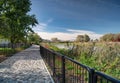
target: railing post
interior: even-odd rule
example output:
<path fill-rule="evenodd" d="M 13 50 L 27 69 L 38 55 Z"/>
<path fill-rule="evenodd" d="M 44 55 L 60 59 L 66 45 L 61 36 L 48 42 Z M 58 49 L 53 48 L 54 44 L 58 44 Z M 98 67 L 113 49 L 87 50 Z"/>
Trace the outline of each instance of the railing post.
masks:
<path fill-rule="evenodd" d="M 45 59 L 47 63 L 48 61 L 48 55 L 47 50 L 46 48 L 44 54 L 45 52 Z"/>
<path fill-rule="evenodd" d="M 41 50 L 42 52 L 41 47 L 41 46 L 39 46 L 40 53 L 41 55 Z"/>
<path fill-rule="evenodd" d="M 53 52 L 53 76 L 55 76 L 55 54 Z"/>
<path fill-rule="evenodd" d="M 40 53 L 42 56 L 43 52 L 43 48 L 44 47 L 40 46 Z"/>
<path fill-rule="evenodd" d="M 62 83 L 65 83 L 65 58 L 66 57 L 62 56 Z"/>
<path fill-rule="evenodd" d="M 94 75 L 93 83 L 97 83 L 97 77 L 98 76 Z"/>
<path fill-rule="evenodd" d="M 94 69 L 90 69 L 89 74 L 89 83 L 93 83 L 94 79 L 94 74 L 95 70 Z"/>

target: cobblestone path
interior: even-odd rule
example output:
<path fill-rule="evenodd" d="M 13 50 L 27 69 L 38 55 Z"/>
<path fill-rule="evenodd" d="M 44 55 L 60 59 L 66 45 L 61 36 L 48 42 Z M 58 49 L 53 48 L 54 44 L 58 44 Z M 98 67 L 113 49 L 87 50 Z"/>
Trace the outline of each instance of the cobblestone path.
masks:
<path fill-rule="evenodd" d="M 29 48 L 19 53 L 18 53 L 7 59 L 1 63 L 0 64 L 0 83 L 54 83 L 53 80 L 50 75 L 40 55 L 39 50 L 39 46 L 35 45 L 34 45 Z"/>

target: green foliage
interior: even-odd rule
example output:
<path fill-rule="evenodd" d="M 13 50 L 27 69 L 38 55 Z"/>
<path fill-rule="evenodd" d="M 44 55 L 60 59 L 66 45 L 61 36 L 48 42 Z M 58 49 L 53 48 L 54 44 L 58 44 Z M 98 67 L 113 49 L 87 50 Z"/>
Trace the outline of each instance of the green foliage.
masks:
<path fill-rule="evenodd" d="M 61 41 L 57 38 L 51 38 L 51 41 L 55 43 L 59 42 Z"/>
<path fill-rule="evenodd" d="M 29 47 L 29 45 L 25 45 L 23 46 L 17 47 L 14 49 L 13 49 L 9 47 L 0 47 L 0 56 L 4 56 L 8 57 L 13 55 L 14 54 L 23 50 Z M 0 62 L 1 62 L 1 61 L 0 60 Z"/>
<path fill-rule="evenodd" d="M 83 42 L 84 40 L 84 36 L 82 35 L 78 35 L 76 39 L 76 42 Z"/>
<path fill-rule="evenodd" d="M 90 37 L 86 34 L 84 36 L 84 41 L 86 42 L 90 41 Z"/>
<path fill-rule="evenodd" d="M 14 52 L 15 54 L 15 50 L 14 50 L 10 48 L 0 48 L 0 55 L 9 56 L 11 56 Z"/>
<path fill-rule="evenodd" d="M 0 35 L 3 35 L 4 37 L 9 39 L 11 43 L 25 42 L 27 34 L 29 33 L 27 32 L 33 32 L 32 27 L 33 26 L 34 26 L 38 23 L 35 17 L 35 15 L 29 15 L 28 12 L 29 12 L 31 8 L 30 7 L 31 3 L 30 0 L 1 0 L 0 3 L 0 28 L 1 32 L 0 30 Z"/>
<path fill-rule="evenodd" d="M 42 38 L 36 33 L 29 33 L 28 37 L 28 41 L 29 43 L 38 44 L 39 45 L 42 40 Z"/>
<path fill-rule="evenodd" d="M 76 39 L 76 42 L 86 42 L 90 41 L 90 37 L 86 34 L 84 35 L 78 35 Z"/>
<path fill-rule="evenodd" d="M 80 62 L 81 63 L 93 68 L 97 70 L 105 73 L 116 78 L 120 79 L 120 65 L 119 67 L 120 61 L 120 43 L 81 43 L 79 44 L 74 44 L 73 48 L 71 49 L 73 50 L 65 49 L 61 49 L 54 46 L 50 46 L 50 48 L 54 50 L 70 57 Z M 66 67 L 70 70 L 74 69 L 73 68 L 73 67 L 69 65 Z"/>
<path fill-rule="evenodd" d="M 120 42 L 120 33 L 116 34 L 108 33 L 110 34 L 106 34 L 104 35 L 100 38 L 102 42 L 103 41 L 109 41 L 110 42 L 111 41 L 116 42 Z"/>

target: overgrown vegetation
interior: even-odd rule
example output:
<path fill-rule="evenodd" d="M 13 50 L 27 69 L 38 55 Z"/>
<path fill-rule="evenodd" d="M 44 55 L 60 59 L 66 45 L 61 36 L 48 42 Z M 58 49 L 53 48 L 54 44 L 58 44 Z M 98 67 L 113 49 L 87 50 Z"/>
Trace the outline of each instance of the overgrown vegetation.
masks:
<path fill-rule="evenodd" d="M 73 45 L 71 49 L 65 49 L 67 48 L 61 49 L 51 44 L 47 44 L 46 47 L 58 52 L 59 52 L 72 58 L 80 62 L 97 70 L 105 73 L 113 77 L 120 79 L 120 59 L 119 61 L 120 57 L 120 43 L 98 43 L 93 42 L 89 43 L 75 43 L 71 45 Z M 66 46 L 70 47 L 68 46 L 71 46 L 67 44 Z"/>

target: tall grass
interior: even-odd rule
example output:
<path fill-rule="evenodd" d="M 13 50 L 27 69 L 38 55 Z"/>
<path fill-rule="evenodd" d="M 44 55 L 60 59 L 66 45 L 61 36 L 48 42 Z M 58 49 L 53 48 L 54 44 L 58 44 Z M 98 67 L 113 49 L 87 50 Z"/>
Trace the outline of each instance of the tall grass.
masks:
<path fill-rule="evenodd" d="M 46 47 L 50 47 L 51 49 L 61 53 L 70 57 L 74 59 L 75 59 L 81 63 L 82 63 L 91 67 L 97 70 L 105 73 L 113 77 L 120 79 L 120 43 L 96 43 L 92 42 L 94 43 L 80 43 L 74 44 L 72 49 L 62 49 L 55 47 L 57 46 L 53 46 L 51 45 Z"/>

